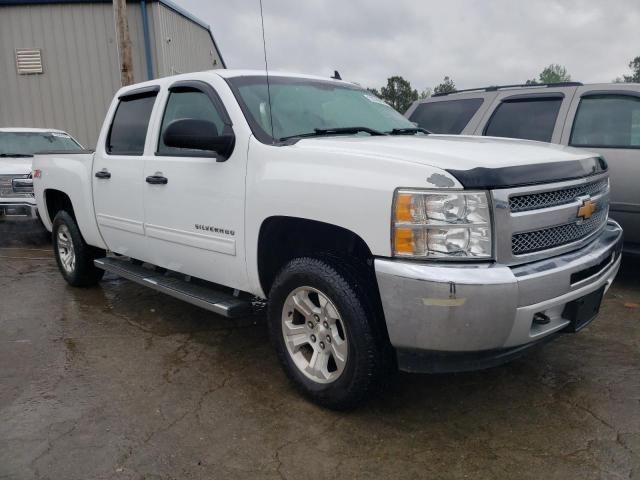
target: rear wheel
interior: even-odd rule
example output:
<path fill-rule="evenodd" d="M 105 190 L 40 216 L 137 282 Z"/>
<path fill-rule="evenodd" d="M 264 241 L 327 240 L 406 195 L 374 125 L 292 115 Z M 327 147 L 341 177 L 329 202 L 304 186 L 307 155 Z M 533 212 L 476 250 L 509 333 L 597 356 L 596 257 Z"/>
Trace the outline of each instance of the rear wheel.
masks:
<path fill-rule="evenodd" d="M 53 221 L 52 233 L 54 253 L 58 266 L 65 280 L 72 286 L 83 287 L 95 285 L 103 278 L 104 271 L 95 267 L 94 259 L 104 256 L 104 251 L 86 244 L 73 217 L 65 211 L 59 211 Z"/>
<path fill-rule="evenodd" d="M 387 346 L 388 341 L 376 326 L 377 319 L 364 291 L 359 288 L 359 283 L 347 268 L 342 268 L 337 261 L 314 258 L 296 258 L 285 266 L 276 279 L 270 293 L 268 312 L 270 334 L 285 372 L 296 387 L 306 396 L 316 403 L 329 408 L 344 409 L 356 407 L 370 397 L 380 386 L 392 363 Z"/>

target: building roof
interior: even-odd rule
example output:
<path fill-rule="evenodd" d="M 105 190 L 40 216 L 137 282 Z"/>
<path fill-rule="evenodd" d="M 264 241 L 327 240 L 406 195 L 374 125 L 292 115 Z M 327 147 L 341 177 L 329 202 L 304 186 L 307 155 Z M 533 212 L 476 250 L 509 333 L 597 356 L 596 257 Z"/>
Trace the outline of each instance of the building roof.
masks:
<path fill-rule="evenodd" d="M 210 25 L 198 18 L 188 11 L 171 0 L 129 0 L 127 1 L 140 2 L 145 1 L 149 3 L 157 2 L 172 10 L 208 31 L 210 35 L 215 48 L 220 58 L 222 64 L 226 69 L 226 64 L 224 60 L 211 30 Z M 0 6 L 42 5 L 56 4 L 108 3 L 111 4 L 113 0 L 0 0 Z"/>

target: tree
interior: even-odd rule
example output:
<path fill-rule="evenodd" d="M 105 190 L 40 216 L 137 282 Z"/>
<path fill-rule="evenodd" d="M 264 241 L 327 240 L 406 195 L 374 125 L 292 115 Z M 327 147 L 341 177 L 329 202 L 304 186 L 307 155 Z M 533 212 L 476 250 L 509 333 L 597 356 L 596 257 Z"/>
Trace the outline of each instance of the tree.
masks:
<path fill-rule="evenodd" d="M 449 76 L 445 76 L 443 82 L 435 87 L 434 86 L 433 93 L 436 94 L 440 94 L 451 93 L 456 91 L 455 83 Z"/>
<path fill-rule="evenodd" d="M 635 83 L 640 83 L 640 56 L 636 56 L 628 65 L 632 71 L 632 75 L 623 75 L 622 79 L 618 78 L 615 81 L 619 83 L 623 82 L 630 83 L 634 82 Z"/>
<path fill-rule="evenodd" d="M 419 96 L 417 90 L 412 88 L 410 82 L 399 76 L 394 76 L 387 79 L 387 85 L 382 87 L 379 92 L 375 89 L 367 89 L 371 92 L 375 94 L 400 113 L 404 113 Z"/>
<path fill-rule="evenodd" d="M 432 89 L 428 87 L 422 91 L 419 95 L 419 99 L 423 100 L 431 97 L 432 95 Z"/>
<path fill-rule="evenodd" d="M 528 85 L 535 85 L 541 83 L 554 83 L 567 82 L 571 81 L 571 76 L 567 72 L 566 68 L 558 64 L 550 64 L 549 66 L 545 67 L 539 75 L 538 79 L 527 80 L 526 83 Z"/>

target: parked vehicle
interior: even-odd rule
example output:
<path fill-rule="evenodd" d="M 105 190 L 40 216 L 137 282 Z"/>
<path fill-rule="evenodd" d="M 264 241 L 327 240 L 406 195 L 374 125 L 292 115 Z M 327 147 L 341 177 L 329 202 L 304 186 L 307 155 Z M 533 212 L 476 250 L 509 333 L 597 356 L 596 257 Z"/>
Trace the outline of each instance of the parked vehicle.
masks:
<path fill-rule="evenodd" d="M 267 299 L 268 330 L 286 374 L 305 395 L 322 405 L 334 408 L 350 408 L 369 398 L 394 368 L 415 372 L 477 369 L 507 361 L 561 331 L 577 331 L 592 320 L 620 265 L 621 227 L 607 218 L 609 189 L 607 165 L 600 157 L 574 149 L 509 139 L 427 135 L 368 91 L 347 82 L 307 76 L 263 72 L 220 70 L 164 78 L 120 89 L 108 110 L 95 154 L 35 155 L 33 183 L 44 223 L 53 233 L 54 252 L 62 275 L 73 286 L 94 285 L 108 271 L 228 317 L 250 314 L 257 299 Z"/>
<path fill-rule="evenodd" d="M 36 202 L 34 197 L 32 179 L 32 158 L 34 153 L 40 151 L 73 151 L 82 149 L 81 145 L 65 132 L 58 130 L 26 128 L 0 128 L 0 217 L 12 217 L 22 216 L 33 217 L 37 216 Z"/>
<path fill-rule="evenodd" d="M 416 101 L 406 113 L 407 117 L 422 127 L 436 133 L 495 136 L 527 139 L 585 148 L 603 156 L 611 168 L 611 217 L 621 224 L 625 232 L 625 251 L 640 253 L 640 196 L 635 182 L 640 175 L 640 84 L 622 83 L 585 85 L 575 82 L 554 84 L 516 85 L 466 90 Z"/>

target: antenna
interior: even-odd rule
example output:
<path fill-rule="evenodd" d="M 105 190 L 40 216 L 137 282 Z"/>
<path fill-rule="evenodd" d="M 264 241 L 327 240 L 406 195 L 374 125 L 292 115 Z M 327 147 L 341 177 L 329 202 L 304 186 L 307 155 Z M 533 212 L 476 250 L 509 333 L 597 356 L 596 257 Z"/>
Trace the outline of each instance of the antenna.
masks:
<path fill-rule="evenodd" d="M 270 123 L 271 129 L 272 143 L 275 143 L 274 127 L 273 123 L 272 112 L 272 107 L 270 91 L 270 85 L 268 68 L 267 53 L 265 36 L 264 19 L 263 11 L 262 0 L 259 0 L 260 8 L 261 22 L 262 30 L 263 46 L 266 77 L 268 98 Z"/>

